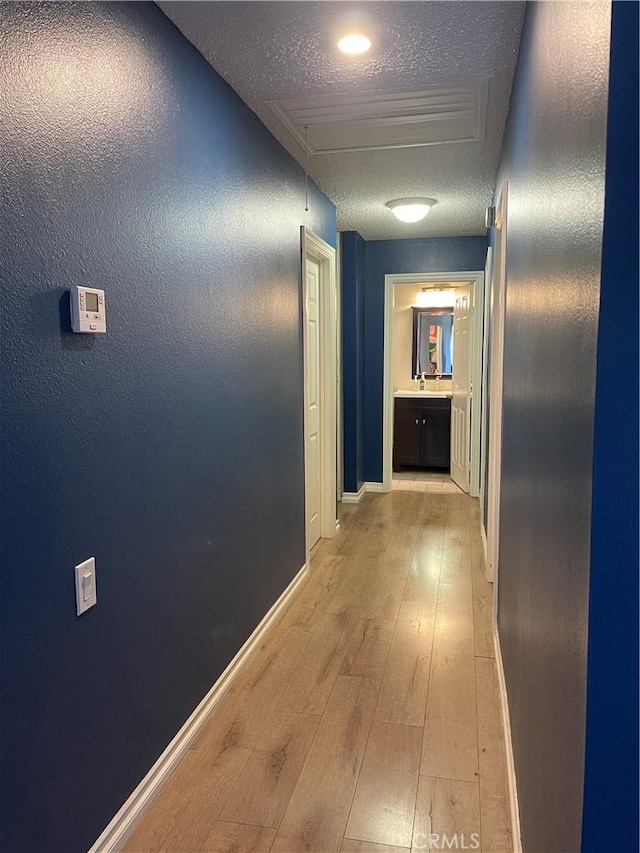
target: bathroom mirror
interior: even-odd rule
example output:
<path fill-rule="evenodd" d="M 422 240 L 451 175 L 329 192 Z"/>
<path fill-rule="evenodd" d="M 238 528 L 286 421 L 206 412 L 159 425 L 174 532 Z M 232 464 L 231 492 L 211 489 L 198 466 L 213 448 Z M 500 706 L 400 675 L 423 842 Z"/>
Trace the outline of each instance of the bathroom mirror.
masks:
<path fill-rule="evenodd" d="M 424 374 L 429 378 L 434 378 L 438 375 L 447 378 L 452 377 L 453 351 L 453 311 L 446 309 L 423 308 L 413 307 L 413 347 L 412 376 Z"/>

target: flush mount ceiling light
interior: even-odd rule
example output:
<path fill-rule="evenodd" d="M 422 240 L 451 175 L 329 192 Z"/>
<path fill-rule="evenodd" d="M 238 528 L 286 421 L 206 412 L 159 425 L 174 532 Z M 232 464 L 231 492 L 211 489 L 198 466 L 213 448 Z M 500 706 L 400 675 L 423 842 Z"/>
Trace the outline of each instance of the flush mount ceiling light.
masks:
<path fill-rule="evenodd" d="M 390 208 L 395 216 L 402 222 L 411 223 L 417 222 L 426 217 L 432 206 L 436 203 L 436 199 L 426 198 L 404 198 L 387 202 L 386 206 Z"/>
<path fill-rule="evenodd" d="M 337 45 L 340 51 L 351 55 L 355 55 L 364 53 L 370 49 L 372 44 L 371 40 L 365 35 L 357 33 L 351 33 L 343 37 L 338 41 Z"/>

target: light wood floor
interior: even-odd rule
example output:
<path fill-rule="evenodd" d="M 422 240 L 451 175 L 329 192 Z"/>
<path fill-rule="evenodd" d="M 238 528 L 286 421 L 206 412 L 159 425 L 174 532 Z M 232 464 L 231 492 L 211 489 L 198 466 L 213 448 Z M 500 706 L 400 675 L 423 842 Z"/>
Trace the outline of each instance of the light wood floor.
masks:
<path fill-rule="evenodd" d="M 491 588 L 482 575 L 477 503 L 463 494 L 397 490 L 385 495 L 367 495 L 360 505 L 341 508 L 342 531 L 334 540 L 323 540 L 314 553 L 309 579 L 282 619 L 247 664 L 127 842 L 126 853 L 217 851 L 271 853 L 402 853 L 448 849 L 481 849 L 482 853 L 511 853 L 505 754 L 491 632 Z M 456 846 L 446 846 L 441 836 L 456 837 Z"/>

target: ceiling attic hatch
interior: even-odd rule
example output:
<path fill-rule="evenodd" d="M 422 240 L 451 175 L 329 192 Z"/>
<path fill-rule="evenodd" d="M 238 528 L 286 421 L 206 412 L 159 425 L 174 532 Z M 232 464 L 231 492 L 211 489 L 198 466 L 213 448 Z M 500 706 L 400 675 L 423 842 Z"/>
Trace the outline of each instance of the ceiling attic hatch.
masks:
<path fill-rule="evenodd" d="M 441 88 L 431 88 L 417 91 L 380 94 L 349 93 L 320 98 L 272 100 L 267 103 L 304 148 L 305 142 L 305 127 L 308 127 L 308 143 L 311 154 L 422 146 L 455 142 L 484 140 L 489 82 L 485 80 L 475 85 Z"/>

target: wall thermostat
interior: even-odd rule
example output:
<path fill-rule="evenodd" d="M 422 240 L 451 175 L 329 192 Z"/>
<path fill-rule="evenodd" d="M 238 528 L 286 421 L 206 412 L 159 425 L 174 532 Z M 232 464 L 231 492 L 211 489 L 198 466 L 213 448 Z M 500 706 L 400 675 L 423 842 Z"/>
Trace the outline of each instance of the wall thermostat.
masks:
<path fill-rule="evenodd" d="M 106 333 L 106 326 L 105 299 L 103 290 L 80 286 L 75 286 L 71 291 L 71 325 L 74 333 Z"/>

